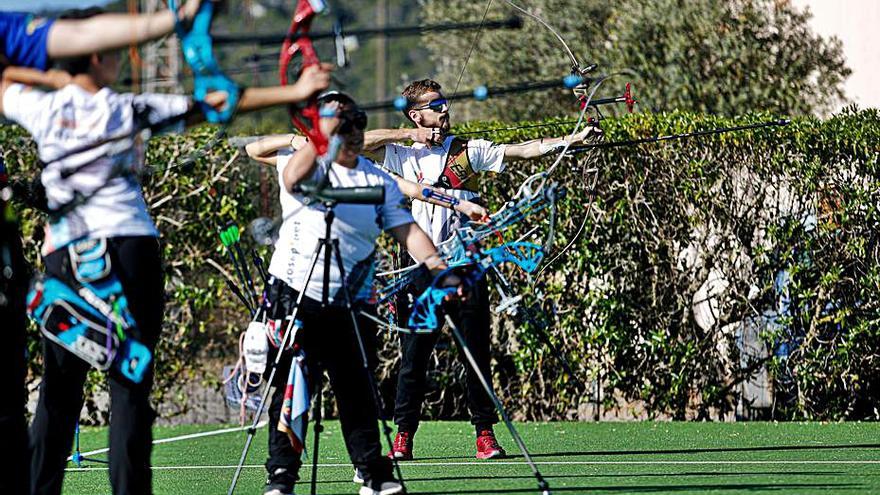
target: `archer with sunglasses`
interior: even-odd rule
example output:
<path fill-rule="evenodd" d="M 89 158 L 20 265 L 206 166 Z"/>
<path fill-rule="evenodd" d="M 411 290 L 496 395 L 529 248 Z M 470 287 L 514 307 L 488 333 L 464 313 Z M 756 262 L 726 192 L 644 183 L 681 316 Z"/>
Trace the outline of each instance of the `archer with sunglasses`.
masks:
<path fill-rule="evenodd" d="M 372 288 L 377 237 L 385 230 L 398 241 L 435 276 L 447 268 L 427 235 L 417 226 L 407 207 L 405 199 L 392 177 L 360 154 L 367 118 L 349 95 L 330 91 L 317 100 L 326 110 L 331 110 L 336 116 L 321 118 L 321 130 L 326 135 L 337 135 L 343 142 L 332 164 L 326 169 L 316 164 L 317 152 L 301 135 L 271 136 L 246 146 L 249 157 L 276 168 L 283 221 L 280 227 L 268 271 L 271 277 L 266 288 L 267 314 L 270 320 L 282 320 L 292 313 L 300 292 L 305 290 L 301 308 L 295 317 L 303 323 L 296 341 L 304 352 L 305 376 L 310 388 L 316 389 L 323 369 L 327 371 L 337 404 L 344 437 L 351 460 L 356 469 L 360 495 L 390 495 L 403 492 L 403 488 L 393 476 L 391 461 L 383 455 L 379 441 L 377 408 L 358 347 L 353 318 L 344 305 L 350 301 L 361 315 L 356 317 L 366 352 L 374 368 L 376 357 L 376 324 L 362 314 L 376 314 Z M 326 235 L 325 213 L 321 205 L 308 205 L 297 187 L 305 181 L 319 182 L 326 178 L 330 187 L 384 186 L 383 204 L 340 204 L 335 209 L 332 236 L 337 243 L 347 276 L 344 280 L 334 264 L 327 275 L 328 299 L 326 307 L 321 304 L 324 281 L 319 274 L 304 285 L 318 240 Z M 301 466 L 302 442 L 278 430 L 287 388 L 292 386 L 290 369 L 294 358 L 292 350 L 286 350 L 272 383 L 275 388 L 269 407 L 270 431 L 266 466 L 269 476 L 263 493 L 267 495 L 285 495 L 293 493 Z M 267 363 L 274 363 L 278 350 L 268 350 Z M 460 281 L 455 276 L 445 279 L 451 286 Z M 323 253 L 317 264 L 323 266 Z"/>
<path fill-rule="evenodd" d="M 469 140 L 450 135 L 449 102 L 442 96 L 440 83 L 426 79 L 410 83 L 402 93 L 408 103 L 402 112 L 415 128 L 374 130 L 366 133 L 364 148 L 369 156 L 384 161 L 383 168 L 394 175 L 421 185 L 413 195 L 401 186 L 402 191 L 412 199 L 412 213 L 417 223 L 429 234 L 436 246 L 448 240 L 465 221 L 481 219 L 487 212 L 482 207 L 471 215 L 427 203 L 421 192 L 426 187 L 436 189 L 457 201 L 480 203 L 478 178 L 481 172 L 503 172 L 508 161 L 540 158 L 566 145 L 565 138 L 551 137 L 514 144 L 498 144 L 482 139 Z M 400 334 L 402 354 L 394 416 L 398 431 L 393 450 L 389 455 L 401 460 L 413 459 L 413 439 L 418 427 L 427 386 L 426 377 L 429 359 L 439 332 L 428 334 Z M 487 283 L 484 279 L 471 289 L 457 309 L 450 308 L 449 315 L 461 330 L 484 376 L 490 376 L 490 309 Z M 465 364 L 467 372 L 467 403 L 476 432 L 476 458 L 486 459 L 504 456 L 506 452 L 498 445 L 492 426 L 498 421 L 492 401 L 482 389 L 477 375 Z M 578 134 L 568 137 L 572 146 L 600 132 L 596 127 L 589 126 Z M 406 303 L 397 303 L 398 322 L 407 322 L 409 309 Z M 403 302 L 410 295 L 401 291 Z"/>

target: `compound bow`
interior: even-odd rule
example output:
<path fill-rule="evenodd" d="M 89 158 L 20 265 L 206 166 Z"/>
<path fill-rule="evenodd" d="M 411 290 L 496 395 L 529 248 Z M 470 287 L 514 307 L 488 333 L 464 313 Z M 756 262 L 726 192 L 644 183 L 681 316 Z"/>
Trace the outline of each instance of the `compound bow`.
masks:
<path fill-rule="evenodd" d="M 289 80 L 288 70 L 293 59 L 298 53 L 302 58 L 299 73 L 311 66 L 319 65 L 320 61 L 314 48 L 312 41 L 308 36 L 314 16 L 327 11 L 327 4 L 320 0 L 298 0 L 294 15 L 281 49 L 279 60 L 279 77 L 282 85 L 287 85 Z M 325 155 L 329 148 L 329 140 L 320 130 L 319 126 L 321 115 L 317 95 L 310 97 L 304 106 L 296 105 L 289 105 L 288 110 L 292 123 L 299 130 L 307 137 L 321 156 Z"/>
<path fill-rule="evenodd" d="M 461 267 L 471 267 L 462 277 L 462 285 L 467 288 L 474 285 L 493 267 L 497 267 L 504 263 L 513 263 L 528 273 L 533 272 L 538 266 L 544 254 L 540 246 L 527 242 L 511 242 L 492 248 L 468 256 L 464 261 L 441 272 L 432 283 L 415 301 L 407 326 L 417 332 L 422 331 L 433 331 L 440 327 L 440 322 L 437 316 L 437 309 L 442 303 L 460 289 L 456 287 L 445 287 L 440 284 L 450 273 L 459 272 Z"/>

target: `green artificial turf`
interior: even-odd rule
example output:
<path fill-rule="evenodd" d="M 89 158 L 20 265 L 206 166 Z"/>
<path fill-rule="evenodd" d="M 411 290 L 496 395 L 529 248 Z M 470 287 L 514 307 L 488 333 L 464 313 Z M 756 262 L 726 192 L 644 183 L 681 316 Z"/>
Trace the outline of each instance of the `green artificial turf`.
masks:
<path fill-rule="evenodd" d="M 518 423 L 518 428 L 554 493 L 574 494 L 603 493 L 763 493 L 786 494 L 880 493 L 880 423 L 670 423 L 666 422 L 590 423 Z M 410 494 L 464 494 L 539 493 L 535 480 L 503 424 L 496 428 L 499 439 L 510 455 L 506 460 L 476 461 L 472 426 L 462 422 L 429 422 L 422 425 L 415 442 L 416 462 L 400 463 Z M 154 489 L 157 494 L 225 494 L 244 443 L 244 431 L 156 445 L 153 452 Z M 321 438 L 318 494 L 356 494 L 338 423 L 331 420 Z M 84 470 L 70 470 L 66 473 L 64 494 L 110 494 L 106 466 L 88 461 Z M 266 430 L 260 429 L 236 493 L 259 495 L 265 478 Z M 83 429 L 82 451 L 105 447 L 106 429 Z M 218 429 L 210 426 L 155 428 L 156 439 Z M 310 465 L 305 465 L 297 494 L 309 494 Z"/>

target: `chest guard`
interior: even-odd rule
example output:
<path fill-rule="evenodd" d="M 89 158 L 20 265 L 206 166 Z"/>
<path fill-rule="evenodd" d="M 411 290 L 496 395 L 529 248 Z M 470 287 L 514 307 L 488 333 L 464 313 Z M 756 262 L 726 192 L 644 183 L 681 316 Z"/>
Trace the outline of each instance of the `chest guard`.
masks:
<path fill-rule="evenodd" d="M 467 151 L 468 151 L 468 141 L 457 137 L 453 137 L 446 155 L 446 159 L 443 170 L 435 185 L 447 189 L 451 189 L 466 190 L 478 195 L 479 189 L 479 178 L 472 168 Z"/>

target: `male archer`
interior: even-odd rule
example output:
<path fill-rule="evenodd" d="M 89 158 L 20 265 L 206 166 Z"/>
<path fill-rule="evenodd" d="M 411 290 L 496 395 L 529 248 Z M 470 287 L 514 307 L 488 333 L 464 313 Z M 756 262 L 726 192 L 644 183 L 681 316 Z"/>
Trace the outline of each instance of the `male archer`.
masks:
<path fill-rule="evenodd" d="M 502 172 L 509 161 L 535 159 L 561 149 L 568 144 L 575 145 L 600 132 L 596 127 L 589 126 L 573 136 L 544 138 L 513 144 L 498 144 L 482 139 L 465 139 L 449 134 L 450 125 L 449 104 L 442 94 L 440 84 L 429 78 L 410 83 L 402 93 L 407 103 L 402 112 L 415 128 L 374 130 L 365 134 L 365 148 L 378 160 L 384 159 L 383 168 L 396 176 L 436 189 L 460 201 L 479 202 L 479 174 L 485 172 Z M 426 375 L 429 358 L 438 337 L 437 332 L 429 334 L 401 334 L 402 360 L 395 405 L 394 420 L 398 427 L 393 449 L 388 455 L 401 460 L 413 460 L 413 438 L 418 428 L 426 387 Z M 490 376 L 490 308 L 487 282 L 483 279 L 470 290 L 464 301 L 450 310 L 450 316 L 460 329 L 484 376 Z M 506 455 L 494 436 L 493 426 L 498 420 L 491 398 L 483 392 L 477 374 L 465 363 L 467 371 L 467 403 L 476 432 L 476 457 L 482 460 Z M 431 204 L 402 188 L 412 199 L 412 213 L 418 224 L 438 245 L 450 239 L 467 218 L 453 210 Z M 398 304 L 399 321 L 406 322 L 409 311 L 408 304 Z M 411 140 L 413 145 L 399 144 Z"/>

